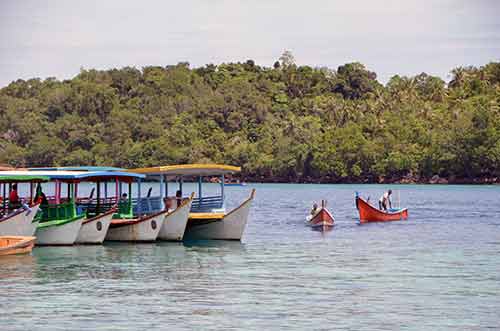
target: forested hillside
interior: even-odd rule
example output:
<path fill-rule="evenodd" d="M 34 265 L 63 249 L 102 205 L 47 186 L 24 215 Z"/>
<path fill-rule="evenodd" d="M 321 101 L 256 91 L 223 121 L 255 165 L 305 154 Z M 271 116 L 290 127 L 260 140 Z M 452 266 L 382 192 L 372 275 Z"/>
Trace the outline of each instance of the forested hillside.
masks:
<path fill-rule="evenodd" d="M 162 67 L 126 68 L 101 71 L 84 69 L 73 79 L 61 81 L 52 78 L 15 81 L 0 90 L 0 163 L 16 166 L 84 165 L 106 165 L 129 167 L 197 162 L 216 162 L 243 166 L 246 180 L 271 181 L 355 182 L 427 181 L 437 175 L 452 182 L 493 181 L 500 175 L 500 63 L 490 63 L 482 67 L 462 67 L 451 70 L 449 83 L 424 73 L 414 77 L 393 76 L 385 86 L 376 80 L 376 74 L 360 63 L 350 63 L 339 66 L 336 70 L 295 65 L 290 53 L 286 52 L 272 68 L 259 66 L 250 59 L 244 63 L 231 63 L 192 68 L 186 63 Z"/>

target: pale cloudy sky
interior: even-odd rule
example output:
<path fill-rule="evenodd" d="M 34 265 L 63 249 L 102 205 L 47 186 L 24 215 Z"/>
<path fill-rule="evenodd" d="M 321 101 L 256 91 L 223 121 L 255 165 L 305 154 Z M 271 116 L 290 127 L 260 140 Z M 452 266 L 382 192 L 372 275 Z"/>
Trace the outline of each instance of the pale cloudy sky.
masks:
<path fill-rule="evenodd" d="M 450 68 L 462 65 L 481 65 L 491 61 L 500 61 L 500 1 L 492 0 L 333 0 L 329 1 L 309 0 L 192 0 L 172 1 L 88 0 L 84 1 L 14 0 L 0 0 L 0 87 L 18 78 L 45 77 L 70 78 L 79 72 L 81 67 L 103 69 L 127 66 L 166 65 L 188 60 L 192 66 L 250 59 L 261 65 L 271 66 L 285 49 L 291 50 L 299 64 L 336 68 L 346 62 L 359 61 L 378 74 L 379 79 L 384 83 L 394 74 L 413 75 L 424 71 L 448 80 Z"/>

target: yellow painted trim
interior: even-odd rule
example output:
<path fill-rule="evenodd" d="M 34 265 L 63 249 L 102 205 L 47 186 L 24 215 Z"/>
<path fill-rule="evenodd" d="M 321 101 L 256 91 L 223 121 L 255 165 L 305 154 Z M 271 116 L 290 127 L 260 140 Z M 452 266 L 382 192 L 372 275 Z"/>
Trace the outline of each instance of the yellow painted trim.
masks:
<path fill-rule="evenodd" d="M 226 217 L 242 208 L 253 200 L 255 196 L 255 189 L 252 189 L 251 193 L 249 198 L 242 203 L 237 207 L 226 214 L 222 213 L 190 213 L 189 215 L 189 219 L 194 221 L 199 220 L 204 220 L 215 219 L 220 220 L 225 218 Z"/>
<path fill-rule="evenodd" d="M 148 174 L 159 174 L 161 173 L 173 175 L 179 175 L 175 171 L 184 170 L 198 170 L 202 171 L 209 170 L 214 170 L 214 175 L 218 172 L 240 172 L 242 167 L 233 166 L 229 165 L 215 164 L 185 164 L 183 165 L 174 165 L 164 166 L 150 167 L 131 169 L 126 170 L 133 173 Z"/>
<path fill-rule="evenodd" d="M 225 215 L 224 213 L 190 213 L 189 215 L 189 219 L 192 220 L 200 220 L 219 219 L 223 219 Z"/>

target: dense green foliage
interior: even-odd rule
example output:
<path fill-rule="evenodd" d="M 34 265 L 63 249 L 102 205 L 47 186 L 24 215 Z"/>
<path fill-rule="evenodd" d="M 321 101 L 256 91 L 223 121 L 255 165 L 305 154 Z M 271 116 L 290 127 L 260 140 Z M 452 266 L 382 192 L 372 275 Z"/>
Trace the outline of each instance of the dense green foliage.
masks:
<path fill-rule="evenodd" d="M 500 63 L 491 63 L 480 68 L 470 67 L 453 69 L 450 83 L 424 73 L 414 77 L 393 76 L 385 86 L 376 81 L 376 73 L 368 71 L 361 63 L 344 64 L 336 70 L 295 65 L 291 53 L 287 53 L 271 68 L 258 66 L 252 61 L 214 65 L 191 69 L 187 63 L 164 67 L 126 68 L 102 71 L 83 70 L 71 80 L 41 79 L 17 80 L 0 90 L 0 162 L 14 166 L 82 165 L 106 165 L 130 167 L 196 162 L 214 162 L 242 165 L 246 179 L 337 182 L 394 180 L 409 177 L 422 180 L 434 176 L 464 178 L 492 178 L 500 175 Z"/>

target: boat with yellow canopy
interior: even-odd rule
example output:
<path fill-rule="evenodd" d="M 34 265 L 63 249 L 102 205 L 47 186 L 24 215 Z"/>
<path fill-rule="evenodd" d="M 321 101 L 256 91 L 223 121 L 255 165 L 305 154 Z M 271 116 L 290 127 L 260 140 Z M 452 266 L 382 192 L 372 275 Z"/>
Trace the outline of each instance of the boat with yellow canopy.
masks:
<path fill-rule="evenodd" d="M 237 207 L 229 212 L 226 212 L 224 204 L 225 196 L 224 186 L 225 184 L 224 176 L 233 174 L 241 171 L 241 168 L 236 166 L 216 164 L 186 164 L 182 165 L 174 165 L 132 169 L 126 171 L 149 175 L 160 175 L 162 179 L 161 190 L 168 198 L 168 179 L 175 179 L 178 187 L 175 198 L 177 203 L 182 203 L 183 197 L 183 184 L 186 179 L 195 178 L 198 184 L 198 194 L 193 200 L 191 206 L 185 232 L 185 237 L 193 239 L 236 240 L 241 240 L 243 234 L 247 224 L 250 207 L 255 195 L 255 190 L 252 190 L 250 196 Z M 219 195 L 203 196 L 203 177 L 210 177 L 220 176 L 220 191 Z"/>

